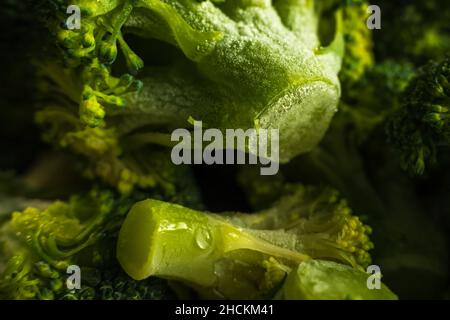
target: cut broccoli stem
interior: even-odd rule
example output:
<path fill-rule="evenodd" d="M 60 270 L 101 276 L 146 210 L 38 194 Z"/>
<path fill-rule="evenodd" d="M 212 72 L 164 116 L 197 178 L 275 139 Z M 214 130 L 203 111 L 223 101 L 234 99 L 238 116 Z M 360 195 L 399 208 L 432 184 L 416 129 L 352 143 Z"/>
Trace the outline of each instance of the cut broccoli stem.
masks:
<path fill-rule="evenodd" d="M 272 208 L 256 214 L 249 215 L 236 213 L 217 215 L 192 210 L 178 205 L 150 199 L 135 204 L 122 225 L 117 246 L 117 258 L 124 269 L 132 278 L 140 280 L 153 275 L 181 281 L 192 287 L 204 297 L 253 298 L 263 297 L 280 284 L 287 272 L 301 262 L 314 258 L 320 258 L 338 261 L 360 268 L 370 263 L 369 251 L 373 246 L 368 237 L 371 230 L 354 217 L 344 201 L 340 199 L 334 191 L 317 189 L 310 187 L 299 186 L 295 193 L 283 199 Z"/>
<path fill-rule="evenodd" d="M 242 228 L 234 226 L 218 215 L 209 215 L 176 205 L 156 200 L 147 200 L 134 205 L 121 229 L 118 245 L 118 258 L 125 270 L 134 278 L 138 280 L 146 278 L 153 275 L 193 282 L 202 286 L 212 286 L 216 280 L 214 268 L 216 263 L 230 252 L 245 249 L 293 261 L 297 263 L 309 259 L 307 255 L 276 246 L 247 232 Z M 186 269 L 186 261 L 189 261 L 189 269 Z"/>

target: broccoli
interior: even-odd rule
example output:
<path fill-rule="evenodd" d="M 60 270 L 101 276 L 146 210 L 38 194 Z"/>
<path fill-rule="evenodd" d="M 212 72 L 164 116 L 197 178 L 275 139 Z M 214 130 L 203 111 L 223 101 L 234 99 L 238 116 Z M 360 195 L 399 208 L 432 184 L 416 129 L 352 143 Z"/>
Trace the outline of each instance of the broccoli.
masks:
<path fill-rule="evenodd" d="M 0 141 L 4 147 L 0 156 L 0 299 L 95 300 L 187 299 L 368 299 L 449 298 L 449 226 L 449 176 L 450 10 L 446 0 L 379 1 L 382 30 L 368 30 L 368 0 L 73 0 L 17 1 L 7 0 L 0 11 L 1 39 L 6 48 L 0 51 L 2 68 Z M 278 175 L 262 177 L 258 165 L 175 165 L 171 155 L 174 129 L 193 132 L 197 121 L 223 135 L 230 129 L 255 131 L 261 138 L 267 129 L 279 129 L 279 152 L 266 156 L 277 163 Z M 264 156 L 247 135 L 246 141 L 227 151 L 227 156 Z M 81 289 L 68 287 L 68 267 L 81 267 Z M 77 5 L 81 10 L 80 29 L 72 29 L 68 5 Z M 369 280 L 384 280 L 379 290 L 370 290 Z M 370 274 L 376 265 L 382 274 Z"/>
<path fill-rule="evenodd" d="M 173 299 L 175 294 L 165 281 L 153 278 L 138 283 L 127 276 L 120 267 L 115 257 L 115 246 L 121 224 L 131 206 L 137 201 L 147 198 L 151 194 L 147 192 L 134 192 L 132 197 L 122 197 L 117 192 L 96 187 L 87 193 L 72 196 L 68 201 L 56 201 L 51 203 L 23 200 L 21 206 L 28 206 L 21 211 L 14 211 L 10 218 L 0 222 L 0 298 L 11 299 Z M 185 174 L 184 180 L 179 176 L 176 188 L 178 196 L 167 194 L 166 189 L 152 190 L 151 196 L 200 208 L 197 195 L 189 176 Z M 82 277 L 81 290 L 70 290 L 66 285 L 67 269 L 71 264 L 80 266 Z M 29 206 L 38 204 L 38 207 Z"/>
<path fill-rule="evenodd" d="M 347 91 L 348 96 L 343 97 L 339 111 L 335 117 L 328 132 L 318 147 L 308 154 L 294 160 L 280 171 L 290 180 L 330 185 L 339 190 L 348 200 L 351 207 L 357 212 L 366 214 L 369 222 L 374 231 L 372 239 L 376 245 L 372 255 L 383 270 L 386 281 L 401 298 L 435 296 L 447 277 L 447 244 L 444 239 L 442 226 L 433 222 L 430 218 L 424 190 L 402 173 L 395 151 L 389 146 L 385 128 L 400 114 L 407 115 L 403 110 L 405 92 L 412 92 L 407 89 L 415 85 L 417 76 L 413 66 L 389 59 L 384 62 L 368 69 L 360 82 L 353 87 L 358 90 Z M 442 208 L 442 197 L 436 200 L 440 205 L 439 214 L 447 214 Z M 410 148 L 409 144 L 398 140 L 400 148 Z M 411 135 L 406 133 L 394 137 L 414 139 Z M 418 279 L 414 287 L 409 281 L 411 277 Z M 429 186 L 431 193 L 442 189 Z M 420 129 L 412 124 L 410 128 Z"/>
<path fill-rule="evenodd" d="M 437 160 L 437 153 L 450 145 L 450 56 L 439 62 L 432 61 L 420 69 L 403 93 L 403 105 L 392 118 L 387 127 L 390 142 L 394 144 L 401 154 L 402 167 L 412 173 L 418 175 L 423 174 L 427 165 L 434 165 Z"/>
<path fill-rule="evenodd" d="M 298 268 L 290 273 L 283 286 L 277 294 L 275 298 L 280 299 L 317 300 L 315 299 L 336 300 L 396 300 L 397 296 L 393 293 L 383 283 L 378 290 L 370 290 L 367 286 L 367 274 L 359 270 L 330 261 L 312 260 L 300 264 Z"/>
<path fill-rule="evenodd" d="M 203 297 L 242 298 L 260 298 L 270 296 L 291 269 L 302 262 L 317 258 L 331 259 L 360 268 L 366 267 L 371 261 L 368 252 L 373 246 L 368 237 L 371 229 L 354 216 L 344 200 L 340 199 L 335 191 L 327 189 L 323 190 L 299 185 L 293 188 L 291 195 L 287 195 L 270 209 L 249 215 L 236 213 L 232 214 L 209 214 L 189 209 L 185 207 L 155 200 L 146 200 L 135 204 L 125 219 L 120 232 L 117 247 L 117 257 L 124 270 L 133 278 L 138 280 L 153 276 L 179 280 L 193 287 Z"/>
<path fill-rule="evenodd" d="M 184 0 L 176 1 L 108 1 L 76 1 L 70 4 L 79 5 L 85 17 L 80 30 L 68 30 L 60 27 L 61 11 L 48 23 L 58 42 L 69 68 L 62 68 L 53 62 L 44 63 L 42 67 L 45 96 L 58 96 L 57 102 L 43 102 L 43 110 L 37 114 L 37 122 L 50 128 L 45 137 L 60 146 L 69 148 L 78 153 L 87 154 L 91 161 L 100 161 L 113 168 L 103 172 L 93 169 L 97 176 L 109 176 L 112 184 L 119 184 L 130 176 L 126 192 L 134 186 L 146 187 L 152 183 L 150 178 L 121 158 L 128 158 L 131 149 L 136 152 L 149 144 L 172 146 L 169 133 L 175 128 L 189 127 L 188 119 L 193 118 L 220 129 L 239 128 L 280 129 L 280 161 L 286 161 L 313 148 L 324 134 L 336 109 L 340 94 L 340 86 L 337 75 L 344 51 L 341 10 L 336 10 L 324 17 L 330 6 L 318 1 L 227 1 L 223 2 Z M 161 51 L 141 59 L 125 41 L 127 35 L 137 43 L 131 47 L 137 52 L 145 45 L 160 47 Z M 331 41 L 325 45 L 321 41 L 320 30 L 325 23 L 332 34 Z M 127 70 L 117 77 L 113 76 L 113 69 L 122 62 Z M 162 66 L 158 61 L 165 50 L 170 58 Z M 243 151 L 255 153 L 254 146 L 247 145 Z"/>
<path fill-rule="evenodd" d="M 368 17 L 367 8 L 368 4 L 367 1 L 357 1 L 355 2 L 351 2 L 343 8 L 344 16 L 344 25 L 345 53 L 342 64 L 342 69 L 339 74 L 339 78 L 342 83 L 343 90 L 343 94 L 345 94 L 351 89 L 353 85 L 357 84 L 364 75 L 367 70 L 375 65 L 373 50 L 373 43 L 371 31 L 367 28 L 366 23 Z"/>

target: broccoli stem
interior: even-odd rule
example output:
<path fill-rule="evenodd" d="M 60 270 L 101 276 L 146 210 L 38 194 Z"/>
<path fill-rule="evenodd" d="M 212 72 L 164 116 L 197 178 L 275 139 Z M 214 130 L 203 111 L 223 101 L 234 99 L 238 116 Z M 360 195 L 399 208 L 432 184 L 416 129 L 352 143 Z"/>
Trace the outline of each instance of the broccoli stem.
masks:
<path fill-rule="evenodd" d="M 289 20 L 284 9 L 278 11 L 267 1 L 227 1 L 222 6 L 211 2 L 142 0 L 137 2 L 135 12 L 126 24 L 128 32 L 144 37 L 162 40 L 180 49 L 192 67 L 190 73 L 196 73 L 199 79 L 189 82 L 155 79 L 153 73 L 143 87 L 145 92 L 132 101 L 140 107 L 153 105 L 145 111 L 154 112 L 150 118 L 160 118 L 162 122 L 168 114 L 182 118 L 170 119 L 165 125 L 171 127 L 187 119 L 186 114 L 217 128 L 254 128 L 257 122 L 262 129 L 278 129 L 280 133 L 280 162 L 287 162 L 296 155 L 310 151 L 321 139 L 336 109 L 340 93 L 340 85 L 337 77 L 343 53 L 342 26 L 339 12 L 337 13 L 335 38 L 327 48 L 321 48 L 317 28 L 317 22 L 320 14 L 312 1 L 306 3 L 291 3 L 298 18 L 292 26 L 283 22 Z M 178 79 L 193 78 L 184 74 Z M 169 107 L 174 112 L 167 112 Z M 299 28 L 300 20 L 303 27 Z"/>
<path fill-rule="evenodd" d="M 153 275 L 171 279 L 181 280 L 205 287 L 212 287 L 217 281 L 216 264 L 231 252 L 239 250 L 249 250 L 291 261 L 297 264 L 310 258 L 307 255 L 274 245 L 269 242 L 252 235 L 243 228 L 237 227 L 217 215 L 209 215 L 177 205 L 154 200 L 146 200 L 136 204 L 129 213 L 123 225 L 119 235 L 117 255 L 120 263 L 127 273 L 137 281 Z M 247 257 L 242 253 L 239 257 L 245 261 Z M 246 262 L 251 263 L 250 253 Z"/>

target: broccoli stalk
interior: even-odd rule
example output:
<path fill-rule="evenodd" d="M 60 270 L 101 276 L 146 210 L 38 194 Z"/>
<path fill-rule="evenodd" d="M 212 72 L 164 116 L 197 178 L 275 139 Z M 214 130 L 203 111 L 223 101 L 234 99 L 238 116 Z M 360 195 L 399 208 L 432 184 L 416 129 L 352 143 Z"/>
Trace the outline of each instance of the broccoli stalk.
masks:
<path fill-rule="evenodd" d="M 249 1 L 237 0 L 224 2 L 183 0 L 98 1 L 94 2 L 81 0 L 73 3 L 80 6 L 85 16 L 82 30 L 59 30 L 56 24 L 51 27 L 58 35 L 63 52 L 70 62 L 79 86 L 75 103 L 79 104 L 80 126 L 98 126 L 128 133 L 145 128 L 146 136 L 139 132 L 139 144 L 170 144 L 168 133 L 175 128 L 186 127 L 189 116 L 201 121 L 209 126 L 224 130 L 236 128 L 280 129 L 280 161 L 287 161 L 297 155 L 311 150 L 321 139 L 336 109 L 340 94 L 340 86 L 337 76 L 343 54 L 342 19 L 339 10 L 329 22 L 322 15 L 325 5 L 318 1 Z M 152 67 L 152 61 L 145 61 L 147 67 L 143 68 L 142 60 L 132 51 L 124 39 L 124 33 L 136 35 L 144 42 L 163 41 L 178 53 L 168 66 Z M 118 46 L 131 73 L 143 69 L 138 77 L 143 84 L 127 74 L 115 79 L 111 74 L 111 66 L 118 56 Z M 329 24 L 328 29 L 333 30 L 333 41 L 327 46 L 322 46 L 319 24 Z M 53 123 L 68 120 L 60 117 L 49 119 L 41 112 L 42 122 Z M 242 151 L 256 153 L 255 146 L 247 145 Z"/>
<path fill-rule="evenodd" d="M 312 258 L 323 258 L 339 261 L 360 268 L 371 262 L 367 251 L 373 247 L 368 237 L 370 228 L 362 224 L 359 219 L 351 215 L 351 211 L 335 192 L 300 186 L 294 194 L 281 200 L 273 209 L 250 215 L 241 214 L 225 215 L 209 214 L 193 210 L 177 205 L 156 200 L 146 200 L 135 204 L 128 214 L 119 233 L 117 248 L 117 257 L 124 270 L 133 278 L 139 280 L 155 276 L 182 281 L 197 290 L 199 294 L 205 297 L 240 298 L 254 298 L 269 297 L 293 267 Z"/>

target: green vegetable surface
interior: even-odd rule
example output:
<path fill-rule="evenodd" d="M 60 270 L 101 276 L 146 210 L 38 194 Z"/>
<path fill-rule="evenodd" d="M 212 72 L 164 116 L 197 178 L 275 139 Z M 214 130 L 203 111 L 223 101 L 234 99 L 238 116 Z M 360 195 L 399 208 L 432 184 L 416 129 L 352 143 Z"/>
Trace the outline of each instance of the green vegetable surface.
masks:
<path fill-rule="evenodd" d="M 337 300 L 394 300 L 398 298 L 384 285 L 380 288 L 375 288 L 369 289 L 367 286 L 367 274 L 358 270 L 328 261 L 312 260 L 301 264 L 298 268 L 289 275 L 276 297 L 280 299 L 289 299 L 312 300 L 316 299 Z"/>
<path fill-rule="evenodd" d="M 362 0 L 8 0 L 0 4 L 0 64 L 0 143 L 0 299 L 84 300 L 203 299 L 368 300 L 424 299 L 449 299 L 450 171 L 450 4 L 448 0 L 380 0 L 375 3 Z M 172 135 L 178 129 L 195 137 L 197 122 L 212 135 L 182 151 L 195 153 L 200 145 L 212 148 L 215 136 L 225 135 L 221 150 L 208 150 L 215 158 L 224 155 L 224 164 L 177 164 L 172 155 L 178 142 Z M 378 5 L 381 11 L 380 29 L 371 30 L 368 19 L 375 19 L 368 5 Z M 262 135 L 273 129 L 279 132 L 264 155 Z M 226 133 L 232 132 L 255 132 L 257 140 L 228 137 Z M 80 270 L 80 287 L 71 287 L 70 270 Z M 273 175 L 260 175 L 269 160 L 279 170 Z M 256 164 L 238 162 L 260 156 Z"/>
<path fill-rule="evenodd" d="M 282 199 L 271 209 L 249 215 L 236 213 L 219 215 L 199 212 L 181 206 L 154 200 L 147 200 L 137 203 L 130 211 L 122 226 L 119 236 L 117 248 L 117 257 L 125 271 L 136 280 L 144 279 L 152 275 L 170 279 L 177 279 L 195 286 L 200 293 L 224 298 L 260 298 L 266 296 L 279 285 L 289 271 L 301 262 L 316 258 L 328 258 L 352 265 L 356 268 L 365 268 L 370 262 L 370 257 L 367 252 L 373 246 L 368 237 L 370 228 L 362 224 L 357 217 L 353 217 L 345 202 L 337 198 L 337 194 L 331 190 L 320 190 L 299 186 L 293 194 Z M 189 268 L 185 267 L 189 260 Z"/>

